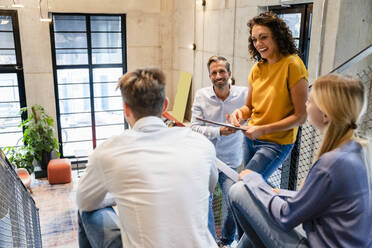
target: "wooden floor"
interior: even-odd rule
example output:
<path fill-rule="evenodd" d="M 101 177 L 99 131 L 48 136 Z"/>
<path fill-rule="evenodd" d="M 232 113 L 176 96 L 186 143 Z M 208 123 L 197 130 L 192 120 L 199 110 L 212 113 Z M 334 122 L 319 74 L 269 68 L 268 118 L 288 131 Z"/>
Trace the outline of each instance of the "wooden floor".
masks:
<path fill-rule="evenodd" d="M 63 184 L 50 185 L 46 179 L 34 179 L 32 186 L 31 186 L 33 193 L 32 195 L 35 201 L 37 209 L 39 207 L 40 224 L 42 239 L 42 243 L 43 247 L 48 247 L 69 248 L 78 247 L 78 235 L 77 212 L 77 207 L 75 201 L 75 197 L 78 181 L 76 171 L 73 171 L 73 179 L 71 183 Z"/>

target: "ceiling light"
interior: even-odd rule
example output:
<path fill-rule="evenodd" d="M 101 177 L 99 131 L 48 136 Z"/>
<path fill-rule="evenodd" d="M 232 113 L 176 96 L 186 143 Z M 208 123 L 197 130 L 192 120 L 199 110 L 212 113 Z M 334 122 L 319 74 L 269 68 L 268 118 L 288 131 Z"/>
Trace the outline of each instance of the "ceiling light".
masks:
<path fill-rule="evenodd" d="M 40 18 L 40 21 L 43 22 L 52 22 L 52 19 L 50 18 Z"/>
<path fill-rule="evenodd" d="M 52 18 L 50 17 L 50 13 L 47 11 L 49 11 L 48 0 L 46 2 L 46 11 L 47 15 L 46 13 L 47 16 L 45 17 L 43 16 L 42 9 L 42 0 L 39 0 L 39 7 L 40 21 L 43 22 L 52 22 Z"/>

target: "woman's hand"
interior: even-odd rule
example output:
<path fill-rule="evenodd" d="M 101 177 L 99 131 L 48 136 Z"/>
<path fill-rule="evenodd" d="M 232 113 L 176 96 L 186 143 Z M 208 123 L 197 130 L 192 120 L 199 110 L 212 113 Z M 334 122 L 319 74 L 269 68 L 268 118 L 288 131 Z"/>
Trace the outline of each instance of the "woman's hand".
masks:
<path fill-rule="evenodd" d="M 235 109 L 231 115 L 230 116 L 230 121 L 234 126 L 238 126 L 239 127 L 244 123 L 243 114 L 241 110 L 239 109 Z"/>
<path fill-rule="evenodd" d="M 253 171 L 249 169 L 248 169 L 246 169 L 242 171 L 239 173 L 239 180 L 240 180 L 244 179 L 242 178 Z"/>
<path fill-rule="evenodd" d="M 263 135 L 264 133 L 264 127 L 262 126 L 245 126 L 247 127 L 243 127 L 246 131 L 244 133 L 249 139 L 254 140 Z"/>

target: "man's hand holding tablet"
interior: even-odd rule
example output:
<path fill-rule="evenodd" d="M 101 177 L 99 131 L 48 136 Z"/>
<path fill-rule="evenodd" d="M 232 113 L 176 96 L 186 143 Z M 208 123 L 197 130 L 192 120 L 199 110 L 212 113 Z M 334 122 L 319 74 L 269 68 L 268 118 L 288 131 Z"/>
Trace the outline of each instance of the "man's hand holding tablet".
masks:
<path fill-rule="evenodd" d="M 235 126 L 231 124 L 227 123 L 219 122 L 214 121 L 205 119 L 198 117 L 196 117 L 196 119 L 204 122 L 213 124 L 221 126 L 223 126 L 234 129 L 243 131 L 247 131 L 244 128 Z"/>

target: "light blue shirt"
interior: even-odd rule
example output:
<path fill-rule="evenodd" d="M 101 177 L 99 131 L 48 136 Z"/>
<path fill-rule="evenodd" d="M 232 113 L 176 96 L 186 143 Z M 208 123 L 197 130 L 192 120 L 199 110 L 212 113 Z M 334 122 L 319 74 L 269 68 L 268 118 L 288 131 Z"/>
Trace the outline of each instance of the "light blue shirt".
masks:
<path fill-rule="evenodd" d="M 223 136 L 220 135 L 220 126 L 203 122 L 196 119 L 196 117 L 221 122 L 226 122 L 226 114 L 231 114 L 236 109 L 241 107 L 245 104 L 248 90 L 248 87 L 235 86 L 231 86 L 229 96 L 223 101 L 217 97 L 212 86 L 204 88 L 199 89 L 196 93 L 192 109 L 191 127 L 193 131 L 199 132 L 207 137 L 215 146 L 217 157 L 232 168 L 236 168 L 241 165 L 242 157 L 242 139 L 243 135 L 241 131 L 238 131 L 234 134 Z"/>

